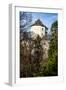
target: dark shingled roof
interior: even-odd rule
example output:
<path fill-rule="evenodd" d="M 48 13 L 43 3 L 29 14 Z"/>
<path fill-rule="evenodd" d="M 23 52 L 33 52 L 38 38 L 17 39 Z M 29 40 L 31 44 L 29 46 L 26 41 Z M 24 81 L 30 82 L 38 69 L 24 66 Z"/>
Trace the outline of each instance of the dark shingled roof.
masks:
<path fill-rule="evenodd" d="M 36 22 L 35 20 L 35 23 L 30 26 L 36 26 L 34 25 L 38 26 L 42 26 L 46 28 L 47 29 L 48 29 L 40 20 L 39 18 Z"/>

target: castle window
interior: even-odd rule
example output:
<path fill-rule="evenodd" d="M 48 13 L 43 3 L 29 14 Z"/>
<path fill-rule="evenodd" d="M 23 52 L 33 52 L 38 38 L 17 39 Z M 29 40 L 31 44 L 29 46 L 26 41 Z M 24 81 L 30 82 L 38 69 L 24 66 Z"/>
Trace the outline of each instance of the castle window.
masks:
<path fill-rule="evenodd" d="M 43 37 L 43 32 L 42 35 Z"/>
<path fill-rule="evenodd" d="M 42 32 L 44 29 L 45 28 L 42 28 Z"/>

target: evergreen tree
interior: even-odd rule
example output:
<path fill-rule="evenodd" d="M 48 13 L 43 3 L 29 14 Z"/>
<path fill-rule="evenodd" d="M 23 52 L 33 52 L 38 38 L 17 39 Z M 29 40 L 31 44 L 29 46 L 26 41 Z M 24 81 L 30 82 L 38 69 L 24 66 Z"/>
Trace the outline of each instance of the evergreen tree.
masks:
<path fill-rule="evenodd" d="M 54 76 L 58 75 L 58 21 L 56 21 L 52 24 L 51 31 L 51 38 L 49 46 L 49 50 L 48 55 L 49 55 L 48 59 L 48 63 L 44 66 L 44 72 L 43 72 L 45 76 Z"/>

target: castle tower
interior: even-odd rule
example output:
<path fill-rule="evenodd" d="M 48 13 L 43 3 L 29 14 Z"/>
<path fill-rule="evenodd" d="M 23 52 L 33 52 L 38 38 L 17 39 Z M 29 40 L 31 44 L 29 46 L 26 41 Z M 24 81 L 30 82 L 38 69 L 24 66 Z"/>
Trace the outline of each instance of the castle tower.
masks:
<path fill-rule="evenodd" d="M 35 23 L 31 25 L 31 30 L 35 35 L 32 37 L 36 37 L 34 36 L 39 35 L 41 38 L 46 35 L 46 33 L 48 29 L 40 20 L 39 18 L 36 22 L 35 20 Z"/>

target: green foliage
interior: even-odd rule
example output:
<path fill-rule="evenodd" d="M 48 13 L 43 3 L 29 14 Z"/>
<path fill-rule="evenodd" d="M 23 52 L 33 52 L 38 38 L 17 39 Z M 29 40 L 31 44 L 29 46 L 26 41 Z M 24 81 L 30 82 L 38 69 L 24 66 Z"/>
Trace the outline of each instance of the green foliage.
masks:
<path fill-rule="evenodd" d="M 57 21 L 53 23 L 51 29 L 51 38 L 49 46 L 49 50 L 48 55 L 49 55 L 48 59 L 48 63 L 44 65 L 43 74 L 46 76 L 54 76 L 58 75 L 58 37 L 57 33 L 58 27 L 57 29 L 58 25 L 58 22 Z"/>
<path fill-rule="evenodd" d="M 27 46 L 25 42 L 24 45 L 21 45 L 21 42 L 20 45 L 20 77 L 29 77 L 44 76 L 57 76 L 58 74 L 58 21 L 56 21 L 52 24 L 51 29 L 51 39 L 49 45 L 48 58 L 45 60 L 43 60 L 42 56 L 43 58 L 43 49 L 41 44 L 41 40 L 42 40 L 39 35 L 37 36 L 35 40 L 33 40 L 34 48 L 33 45 L 31 47 L 31 43 L 28 51 Z M 34 50 L 33 57 L 31 54 L 32 48 Z"/>

